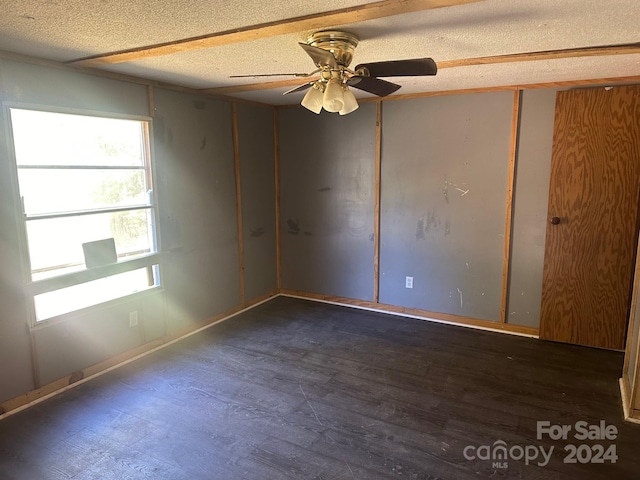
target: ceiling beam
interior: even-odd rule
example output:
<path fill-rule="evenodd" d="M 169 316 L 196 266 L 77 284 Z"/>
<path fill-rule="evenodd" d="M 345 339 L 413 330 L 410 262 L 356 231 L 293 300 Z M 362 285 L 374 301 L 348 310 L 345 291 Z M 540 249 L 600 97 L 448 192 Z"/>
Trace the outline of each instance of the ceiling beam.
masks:
<path fill-rule="evenodd" d="M 226 93 L 239 93 L 260 90 L 264 90 L 298 86 L 318 79 L 321 77 L 315 76 L 316 77 L 296 78 L 276 81 L 239 85 L 235 85 L 224 87 L 211 88 L 198 90 L 203 93 L 213 95 L 226 95 Z"/>
<path fill-rule="evenodd" d="M 465 66 L 532 61 L 560 59 L 581 57 L 604 56 L 640 53 L 640 43 L 602 46 L 534 52 L 511 54 L 445 61 L 436 63 L 439 69 Z"/>
<path fill-rule="evenodd" d="M 71 64 L 89 67 L 142 60 L 148 58 L 173 54 L 255 40 L 282 35 L 337 26 L 414 12 L 476 2 L 485 0 L 384 0 L 367 4 L 271 22 L 195 37 L 159 44 L 93 56 L 67 62 Z"/>
<path fill-rule="evenodd" d="M 591 47 L 512 54 L 451 60 L 436 62 L 439 70 L 443 69 L 468 66 L 548 60 L 583 57 L 604 56 L 627 54 L 640 54 L 640 43 Z M 295 78 L 286 80 L 204 89 L 200 90 L 204 93 L 213 95 L 217 94 L 226 95 L 250 91 L 294 87 L 313 80 L 309 78 Z"/>

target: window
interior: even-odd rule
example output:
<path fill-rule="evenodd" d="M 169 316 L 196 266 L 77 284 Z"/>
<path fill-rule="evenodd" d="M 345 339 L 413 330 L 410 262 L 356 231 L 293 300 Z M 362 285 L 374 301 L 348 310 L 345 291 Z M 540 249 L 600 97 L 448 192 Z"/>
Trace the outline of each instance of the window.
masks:
<path fill-rule="evenodd" d="M 156 249 L 155 215 L 152 191 L 152 178 L 148 150 L 148 123 L 143 121 L 10 108 L 10 114 L 19 190 L 22 206 L 31 286 L 37 322 L 150 288 L 159 284 Z M 87 260 L 86 245 L 97 241 L 115 248 L 113 260 L 96 266 Z"/>

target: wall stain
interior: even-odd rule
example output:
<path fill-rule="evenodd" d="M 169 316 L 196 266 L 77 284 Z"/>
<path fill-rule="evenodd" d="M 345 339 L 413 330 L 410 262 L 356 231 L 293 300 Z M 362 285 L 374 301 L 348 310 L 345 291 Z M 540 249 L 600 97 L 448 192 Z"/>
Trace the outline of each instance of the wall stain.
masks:
<path fill-rule="evenodd" d="M 426 223 L 424 229 L 427 234 L 432 229 L 436 230 L 440 227 L 441 221 L 439 216 L 438 216 L 436 211 L 435 210 L 433 211 L 429 211 L 427 215 Z"/>
<path fill-rule="evenodd" d="M 206 137 L 207 136 L 203 137 L 202 142 L 200 148 L 200 150 L 204 150 L 206 146 Z"/>
<path fill-rule="evenodd" d="M 422 239 L 423 240 L 425 239 L 424 228 L 424 217 L 420 217 L 417 223 L 416 234 L 416 239 L 418 240 Z"/>
<path fill-rule="evenodd" d="M 288 233 L 291 234 L 296 235 L 300 233 L 300 229 L 298 220 L 288 219 L 287 222 L 288 229 Z"/>
<path fill-rule="evenodd" d="M 427 234 L 432 231 L 438 231 L 442 223 L 441 219 L 436 210 L 428 210 L 427 215 L 419 218 L 416 225 L 416 240 L 425 240 Z M 445 226 L 445 235 L 447 235 L 449 226 L 447 220 L 447 224 Z"/>
<path fill-rule="evenodd" d="M 255 229 L 250 229 L 250 237 L 252 237 L 256 238 L 261 236 L 264 235 L 265 231 L 264 227 L 259 227 Z"/>
<path fill-rule="evenodd" d="M 206 103 L 203 101 L 194 100 L 193 103 L 194 108 L 200 110 L 205 110 L 206 108 Z"/>
<path fill-rule="evenodd" d="M 373 242 L 375 238 L 373 233 L 372 232 L 369 236 L 369 240 Z"/>
<path fill-rule="evenodd" d="M 304 235 L 308 236 L 312 236 L 313 235 L 312 233 L 308 231 L 304 231 Z"/>
<path fill-rule="evenodd" d="M 450 226 L 450 221 L 448 218 L 445 223 L 444 234 L 446 236 L 450 234 L 450 230 L 451 224 Z"/>
<path fill-rule="evenodd" d="M 322 187 L 324 188 L 320 188 L 319 187 L 318 192 L 327 192 L 331 190 L 331 187 Z"/>
<path fill-rule="evenodd" d="M 157 142 L 161 143 L 165 143 L 165 126 L 163 118 L 159 116 L 156 116 L 153 122 L 153 128 L 154 138 Z"/>

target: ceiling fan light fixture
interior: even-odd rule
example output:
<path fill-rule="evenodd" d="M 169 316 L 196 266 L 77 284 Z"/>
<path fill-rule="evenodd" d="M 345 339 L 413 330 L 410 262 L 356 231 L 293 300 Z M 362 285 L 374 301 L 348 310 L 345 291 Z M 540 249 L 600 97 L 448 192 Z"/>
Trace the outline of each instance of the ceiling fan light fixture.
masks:
<path fill-rule="evenodd" d="M 316 114 L 319 114 L 322 109 L 323 105 L 323 98 L 322 85 L 317 82 L 312 87 L 306 94 L 301 102 L 301 105 Z"/>
<path fill-rule="evenodd" d="M 333 113 L 339 112 L 344 106 L 344 91 L 342 87 L 340 76 L 332 76 L 327 85 L 324 92 L 322 105 L 326 111 Z"/>
<path fill-rule="evenodd" d="M 345 115 L 350 113 L 354 111 L 360 107 L 354 95 L 351 91 L 348 86 L 345 86 L 343 96 L 344 103 L 343 107 L 339 112 L 340 115 Z"/>

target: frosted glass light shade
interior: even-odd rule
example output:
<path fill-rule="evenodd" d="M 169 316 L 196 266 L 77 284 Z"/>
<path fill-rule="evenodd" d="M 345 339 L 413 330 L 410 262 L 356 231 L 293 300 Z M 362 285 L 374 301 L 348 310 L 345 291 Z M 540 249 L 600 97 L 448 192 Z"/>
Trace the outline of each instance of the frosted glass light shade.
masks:
<path fill-rule="evenodd" d="M 333 79 L 329 81 L 329 82 L 325 90 L 323 98 L 323 105 L 324 109 L 328 111 L 333 113 L 338 112 L 342 109 L 344 105 L 344 101 L 343 97 L 344 95 L 343 90 L 339 81 Z"/>
<path fill-rule="evenodd" d="M 319 88 L 313 86 L 306 94 L 302 100 L 301 105 L 314 113 L 319 114 L 322 108 L 323 104 L 323 94 Z"/>
<path fill-rule="evenodd" d="M 343 100 L 344 104 L 342 109 L 339 112 L 340 115 L 345 115 L 350 113 L 356 110 L 359 106 L 357 101 L 354 95 L 347 86 L 345 88 L 343 94 Z"/>

